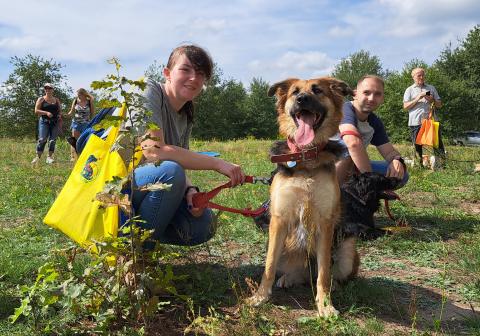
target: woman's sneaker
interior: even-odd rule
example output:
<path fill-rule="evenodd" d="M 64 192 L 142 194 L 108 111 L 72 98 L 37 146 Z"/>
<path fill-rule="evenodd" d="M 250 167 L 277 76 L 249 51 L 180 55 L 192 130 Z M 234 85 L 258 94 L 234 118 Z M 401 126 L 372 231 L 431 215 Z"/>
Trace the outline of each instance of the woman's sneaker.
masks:
<path fill-rule="evenodd" d="M 48 156 L 50 157 L 47 157 L 46 162 L 47 164 L 51 164 L 55 162 L 55 161 L 52 157 Z"/>
<path fill-rule="evenodd" d="M 31 161 L 31 164 L 37 164 L 38 163 L 40 158 L 37 156 Z"/>

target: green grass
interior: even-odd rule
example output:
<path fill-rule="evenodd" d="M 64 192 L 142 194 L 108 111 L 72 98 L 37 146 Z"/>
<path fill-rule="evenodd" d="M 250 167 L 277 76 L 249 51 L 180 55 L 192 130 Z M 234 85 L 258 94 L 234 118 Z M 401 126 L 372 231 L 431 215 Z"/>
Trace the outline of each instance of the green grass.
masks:
<path fill-rule="evenodd" d="M 178 283 L 177 289 L 193 299 L 193 312 L 182 302 L 169 298 L 173 303 L 159 317 L 159 321 L 166 318 L 178 327 L 179 334 L 193 321 L 191 333 L 225 335 L 434 335 L 480 334 L 480 174 L 473 174 L 473 163 L 460 161 L 480 161 L 480 148 L 447 147 L 449 158 L 446 169 L 436 172 L 416 168 L 410 169 L 410 182 L 398 192 L 402 200 L 390 204 L 394 215 L 407 221 L 414 228 L 410 232 L 385 236 L 373 241 L 363 241 L 359 243 L 362 260 L 360 276 L 332 293 L 333 303 L 342 314 L 337 318 L 324 320 L 315 318 L 313 290 L 307 286 L 283 290 L 274 289 L 271 302 L 259 308 L 248 307 L 242 301 L 251 294 L 246 278 L 259 283 L 264 261 L 267 237 L 256 228 L 252 220 L 236 214 L 222 213 L 219 218 L 220 225 L 216 236 L 206 244 L 190 248 L 167 247 L 181 255 L 175 261 L 175 274 L 188 274 L 188 280 Z M 43 224 L 42 220 L 71 171 L 68 144 L 59 140 L 56 164 L 46 165 L 43 160 L 36 168 L 30 164 L 36 146 L 32 140 L 2 139 L 0 150 L 0 290 L 0 335 L 42 334 L 41 330 L 34 333 L 26 318 L 13 325 L 7 319 L 20 302 L 19 286 L 33 284 L 39 266 L 54 258 L 53 249 L 65 248 L 71 244 L 63 235 Z M 224 142 L 193 141 L 192 149 L 218 151 L 223 159 L 240 164 L 248 175 L 269 176 L 274 167 L 268 160 L 268 149 L 272 141 L 244 140 Z M 268 187 L 261 185 L 246 185 L 221 192 L 214 201 L 220 204 L 239 208 L 259 206 L 268 196 Z M 225 177 L 212 172 L 193 172 L 192 179 L 204 191 L 227 181 Z M 380 225 L 393 225 L 382 209 L 376 219 Z M 400 145 L 399 149 L 406 156 L 412 152 L 410 146 Z M 52 318 L 53 325 L 64 322 Z M 372 150 L 371 155 L 378 158 L 378 154 Z M 62 331 L 68 335 L 68 327 Z"/>

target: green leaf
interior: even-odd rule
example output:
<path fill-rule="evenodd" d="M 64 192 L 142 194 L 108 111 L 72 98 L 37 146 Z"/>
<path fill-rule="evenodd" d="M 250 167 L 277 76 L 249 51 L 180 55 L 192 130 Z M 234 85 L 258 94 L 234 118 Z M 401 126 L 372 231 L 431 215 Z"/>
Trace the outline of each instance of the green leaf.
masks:
<path fill-rule="evenodd" d="M 117 127 L 126 119 L 120 116 L 109 116 L 111 115 L 107 116 L 101 121 L 93 127 L 95 130 L 106 129 L 110 127 Z"/>
<path fill-rule="evenodd" d="M 160 129 L 157 124 L 151 122 L 147 122 L 147 129 L 150 130 L 158 130 Z"/>
<path fill-rule="evenodd" d="M 114 82 L 112 81 L 92 81 L 90 85 L 92 89 L 96 90 L 110 88 L 114 86 Z"/>
<path fill-rule="evenodd" d="M 18 307 L 14 310 L 14 314 L 8 317 L 13 325 L 17 320 L 21 315 L 27 316 L 31 313 L 30 298 L 28 297 L 22 299 L 20 307 Z"/>

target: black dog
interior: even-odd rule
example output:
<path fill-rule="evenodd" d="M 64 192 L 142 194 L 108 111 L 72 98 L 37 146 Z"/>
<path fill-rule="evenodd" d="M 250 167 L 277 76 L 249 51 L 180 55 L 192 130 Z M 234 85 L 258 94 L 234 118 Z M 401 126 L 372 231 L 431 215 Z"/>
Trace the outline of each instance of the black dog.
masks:
<path fill-rule="evenodd" d="M 402 180 L 396 178 L 386 177 L 379 173 L 367 172 L 360 174 L 354 174 L 341 188 L 342 212 L 341 222 L 339 228 L 342 232 L 342 235 L 346 237 L 351 236 L 355 236 L 363 238 L 376 238 L 384 232 L 375 228 L 374 219 L 374 214 L 379 208 L 381 199 L 393 200 L 397 196 L 388 192 L 398 187 Z"/>
<path fill-rule="evenodd" d="M 354 174 L 341 188 L 342 215 L 340 224 L 337 228 L 343 237 L 355 236 L 365 238 L 374 238 L 380 235 L 381 231 L 376 228 L 374 222 L 374 213 L 380 208 L 380 199 L 396 199 L 388 191 L 395 189 L 399 186 L 401 179 L 386 177 L 379 173 L 367 172 L 360 174 Z M 261 230 L 267 233 L 270 220 L 270 215 L 268 211 L 269 199 L 262 205 L 268 210 L 261 215 L 253 219 Z"/>

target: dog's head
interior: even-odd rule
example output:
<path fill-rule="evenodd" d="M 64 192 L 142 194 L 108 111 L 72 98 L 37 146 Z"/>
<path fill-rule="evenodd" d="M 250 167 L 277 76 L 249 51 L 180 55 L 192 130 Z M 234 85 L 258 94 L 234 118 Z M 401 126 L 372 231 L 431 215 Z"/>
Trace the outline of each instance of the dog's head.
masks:
<path fill-rule="evenodd" d="M 386 177 L 382 174 L 373 172 L 368 172 L 360 174 L 354 174 L 349 180 L 345 182 L 342 188 L 351 195 L 355 197 L 361 203 L 366 206 L 371 205 L 371 206 L 378 205 L 380 199 L 387 199 L 389 200 L 398 198 L 397 196 L 388 192 L 397 188 L 401 182 L 399 178 Z"/>
<path fill-rule="evenodd" d="M 277 104 L 278 120 L 280 127 L 280 134 L 296 144 L 300 148 L 307 148 L 323 142 L 327 142 L 329 138 L 338 132 L 338 128 L 342 117 L 342 109 L 344 97 L 353 93 L 347 84 L 334 78 L 325 77 L 315 79 L 303 80 L 292 78 L 279 82 L 270 87 L 268 91 L 269 96 L 275 95 L 277 99 Z"/>

